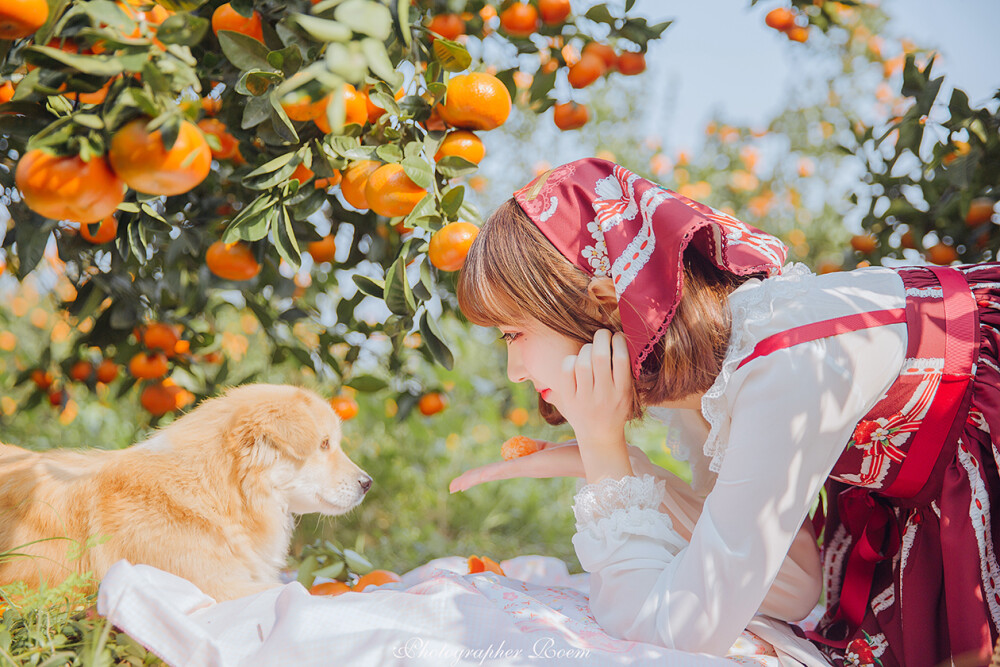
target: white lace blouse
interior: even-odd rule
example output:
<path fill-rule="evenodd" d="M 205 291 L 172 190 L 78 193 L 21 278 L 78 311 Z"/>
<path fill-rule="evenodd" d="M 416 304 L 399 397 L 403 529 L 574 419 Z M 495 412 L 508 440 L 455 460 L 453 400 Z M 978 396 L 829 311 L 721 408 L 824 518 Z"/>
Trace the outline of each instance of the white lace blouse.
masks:
<path fill-rule="evenodd" d="M 904 306 L 904 284 L 893 270 L 877 267 L 818 276 L 795 264 L 776 277 L 749 281 L 730 295 L 733 324 L 729 349 L 719 376 L 702 400 L 703 422 L 695 411 L 650 409 L 656 419 L 676 412 L 677 451 L 690 456 L 694 480 L 691 488 L 666 471 L 586 485 L 576 494 L 574 546 L 582 567 L 591 574 L 591 607 L 601 626 L 619 637 L 723 656 L 757 612 L 791 621 L 804 617 L 818 602 L 820 576 L 814 541 L 804 523 L 813 502 L 859 420 L 876 403 L 897 376 L 905 357 L 906 325 L 888 325 L 796 345 L 735 368 L 761 339 L 783 330 L 839 316 Z"/>

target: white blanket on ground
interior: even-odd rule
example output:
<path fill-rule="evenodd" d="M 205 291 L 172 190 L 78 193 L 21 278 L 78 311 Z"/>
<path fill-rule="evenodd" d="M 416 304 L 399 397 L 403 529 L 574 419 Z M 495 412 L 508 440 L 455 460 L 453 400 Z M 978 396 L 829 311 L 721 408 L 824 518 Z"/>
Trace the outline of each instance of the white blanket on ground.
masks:
<path fill-rule="evenodd" d="M 188 581 L 151 567 L 120 561 L 109 570 L 100 587 L 97 611 L 173 667 L 220 667 L 290 665 L 297 667 L 341 665 L 382 667 L 391 663 L 435 667 L 446 665 L 508 666 L 670 665 L 678 667 L 743 664 L 774 666 L 799 664 L 750 632 L 745 632 L 726 658 L 698 655 L 609 637 L 596 623 L 587 604 L 588 574 L 570 575 L 561 559 L 526 555 L 502 562 L 506 577 L 487 572 L 468 576 L 465 557 L 438 558 L 402 576 L 402 582 L 334 597 L 313 597 L 297 582 L 234 601 L 216 602 Z M 759 616 L 750 627 L 773 643 L 798 654 L 796 639 L 787 628 Z"/>

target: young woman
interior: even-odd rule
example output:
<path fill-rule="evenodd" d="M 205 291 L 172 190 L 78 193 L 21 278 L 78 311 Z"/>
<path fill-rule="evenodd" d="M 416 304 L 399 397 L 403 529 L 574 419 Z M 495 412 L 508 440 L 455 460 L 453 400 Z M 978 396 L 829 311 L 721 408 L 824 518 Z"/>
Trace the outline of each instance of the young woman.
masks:
<path fill-rule="evenodd" d="M 826 614 L 809 637 L 832 664 L 935 665 L 944 660 L 987 662 L 1000 625 L 999 527 L 990 512 L 990 501 L 1000 495 L 996 441 L 1000 426 L 1000 265 L 863 269 L 815 277 L 802 265 L 784 266 L 785 248 L 778 239 L 605 161 L 587 158 L 544 173 L 499 208 L 479 232 L 459 279 L 459 305 L 473 323 L 499 328 L 508 346 L 508 377 L 535 384 L 542 414 L 551 423 L 569 422 L 577 443 L 467 472 L 452 483 L 453 491 L 498 478 L 579 474 L 589 482 L 576 496 L 576 553 L 591 577 L 591 608 L 602 626 L 620 637 L 722 655 L 756 612 L 773 613 L 766 603 L 788 579 L 778 573 L 809 560 L 789 550 L 817 532 L 822 542 L 822 574 L 800 566 L 825 586 Z M 625 445 L 624 424 L 648 411 L 658 418 L 673 412 L 682 447 L 691 454 L 695 488 L 686 489 Z M 809 585 L 782 618 L 801 618 L 819 595 Z M 826 498 L 809 520 L 822 488 Z"/>

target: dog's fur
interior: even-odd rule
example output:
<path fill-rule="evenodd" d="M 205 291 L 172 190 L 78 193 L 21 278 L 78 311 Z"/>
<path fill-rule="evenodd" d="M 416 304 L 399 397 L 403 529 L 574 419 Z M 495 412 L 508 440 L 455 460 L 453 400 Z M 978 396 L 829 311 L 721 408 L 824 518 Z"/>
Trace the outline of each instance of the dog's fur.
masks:
<path fill-rule="evenodd" d="M 360 503 L 373 480 L 342 452 L 340 421 L 326 400 L 303 388 L 280 385 L 245 385 L 207 401 L 140 444 L 121 450 L 61 450 L 38 453 L 0 443 L 0 554 L 9 550 L 35 556 L 0 559 L 0 585 L 22 580 L 30 585 L 59 582 L 72 572 L 91 572 L 100 579 L 117 560 L 148 564 L 186 578 L 217 600 L 232 599 L 280 585 L 279 570 L 285 566 L 295 513 L 343 514 Z M 97 544 L 74 554 L 90 538 Z"/>

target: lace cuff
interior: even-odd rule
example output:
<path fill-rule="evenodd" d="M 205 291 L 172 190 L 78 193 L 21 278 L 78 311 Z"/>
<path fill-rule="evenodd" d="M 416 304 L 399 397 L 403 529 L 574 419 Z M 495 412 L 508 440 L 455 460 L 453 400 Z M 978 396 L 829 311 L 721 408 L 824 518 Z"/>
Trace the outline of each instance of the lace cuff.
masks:
<path fill-rule="evenodd" d="M 575 496 L 573 509 L 578 531 L 589 524 L 593 524 L 601 519 L 610 517 L 616 510 L 629 509 L 651 509 L 657 511 L 664 498 L 665 490 L 665 483 L 647 474 L 640 477 L 627 476 L 619 480 L 607 478 L 595 484 L 588 484 L 582 487 Z"/>

